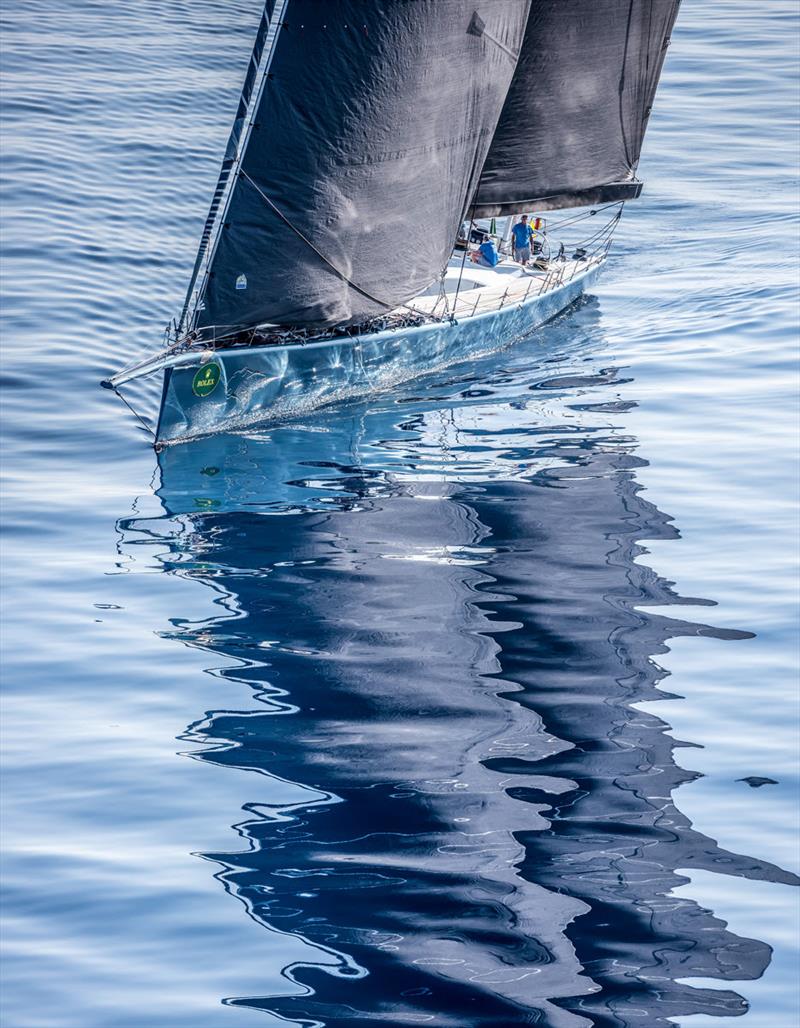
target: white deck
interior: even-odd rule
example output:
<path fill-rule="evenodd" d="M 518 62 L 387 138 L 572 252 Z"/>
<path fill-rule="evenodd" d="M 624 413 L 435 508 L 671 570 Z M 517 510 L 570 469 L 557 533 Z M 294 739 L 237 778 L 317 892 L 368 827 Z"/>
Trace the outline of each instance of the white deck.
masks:
<path fill-rule="evenodd" d="M 466 317 L 476 314 L 500 309 L 508 303 L 519 303 L 567 282 L 576 274 L 586 269 L 591 262 L 567 260 L 558 262 L 552 261 L 547 269 L 524 267 L 506 257 L 493 269 L 478 266 L 467 257 L 462 269 L 462 255 L 454 255 L 447 266 L 444 280 L 445 298 L 441 297 L 441 287 L 439 281 L 405 305 L 396 309 L 397 314 L 407 313 L 409 308 L 422 312 L 443 315 L 450 313 L 457 317 Z"/>

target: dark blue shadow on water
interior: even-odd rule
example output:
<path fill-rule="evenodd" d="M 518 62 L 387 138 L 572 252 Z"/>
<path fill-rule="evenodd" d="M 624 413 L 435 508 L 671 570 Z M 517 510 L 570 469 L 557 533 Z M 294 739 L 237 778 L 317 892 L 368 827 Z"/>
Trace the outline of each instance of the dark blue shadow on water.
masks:
<path fill-rule="evenodd" d="M 211 654 L 220 678 L 250 686 L 254 698 L 246 710 L 218 709 L 199 714 L 180 737 L 198 745 L 193 757 L 298 784 L 298 802 L 282 807 L 269 802 L 269 779 L 256 779 L 232 852 L 202 855 L 219 867 L 215 875 L 265 929 L 307 940 L 309 961 L 285 968 L 286 995 L 226 999 L 303 1025 L 432 1024 L 457 1027 L 526 1025 L 656 1028 L 681 1015 L 743 1013 L 747 1004 L 737 992 L 680 984 L 687 977 L 740 981 L 761 976 L 771 956 L 765 943 L 734 936 L 712 912 L 672 892 L 693 868 L 784 883 L 792 878 L 773 865 L 726 851 L 695 829 L 676 805 L 676 789 L 695 776 L 679 767 L 666 723 L 636 705 L 664 697 L 657 657 L 676 636 L 747 637 L 647 611 L 689 602 L 639 560 L 642 540 L 677 538 L 669 517 L 644 500 L 636 481 L 636 441 L 608 424 L 631 404 L 613 393 L 617 372 L 575 352 L 551 367 L 522 350 L 487 374 L 463 369 L 438 387 L 245 437 L 224 436 L 168 450 L 159 457 L 164 517 L 120 521 L 123 548 L 159 541 L 163 571 L 195 580 L 215 592 L 217 614 L 200 623 L 174 617 L 172 637 Z M 589 343 L 600 334 L 591 303 L 578 318 Z"/>

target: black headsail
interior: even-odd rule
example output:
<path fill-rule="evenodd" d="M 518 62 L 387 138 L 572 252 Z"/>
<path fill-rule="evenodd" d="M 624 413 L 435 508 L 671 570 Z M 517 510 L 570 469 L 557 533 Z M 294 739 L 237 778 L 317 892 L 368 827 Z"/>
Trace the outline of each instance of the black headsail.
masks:
<path fill-rule="evenodd" d="M 463 211 L 474 190 L 512 78 L 531 0 L 387 0 L 379 5 L 356 0 L 277 0 L 273 20 L 274 41 L 265 48 L 266 77 L 253 115 L 253 123 L 232 173 L 230 193 L 205 269 L 200 274 L 193 327 L 217 337 L 258 324 L 321 326 L 361 322 L 408 301 L 434 281 L 448 259 Z"/>
<path fill-rule="evenodd" d="M 250 59 L 241 92 L 233 125 L 231 129 L 212 200 L 201 238 L 196 259 L 179 325 L 180 330 L 183 326 L 193 294 L 199 271 L 206 257 L 212 234 L 222 202 L 246 127 L 246 119 L 268 35 L 271 18 L 276 0 L 266 0 L 256 35 Z"/>
<path fill-rule="evenodd" d="M 635 178 L 635 171 L 679 0 L 533 0 L 518 64 L 481 177 L 475 200 L 475 217 L 512 214 L 522 209 L 547 210 L 638 197 L 642 185 Z"/>

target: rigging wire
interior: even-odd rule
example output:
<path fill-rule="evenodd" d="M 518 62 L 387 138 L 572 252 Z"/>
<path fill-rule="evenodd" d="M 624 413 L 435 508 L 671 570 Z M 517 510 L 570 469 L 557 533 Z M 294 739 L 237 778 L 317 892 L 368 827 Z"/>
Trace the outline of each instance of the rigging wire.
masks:
<path fill-rule="evenodd" d="M 419 315 L 432 318 L 437 321 L 443 321 L 446 319 L 418 309 L 406 303 L 398 304 L 392 304 L 377 297 L 355 283 L 342 271 L 299 229 L 292 222 L 263 191 L 241 166 L 240 173 L 253 187 L 276 215 L 329 267 L 352 289 L 372 302 L 390 311 L 399 306 Z"/>
<path fill-rule="evenodd" d="M 455 317 L 458 297 L 459 292 L 466 260 L 469 250 L 469 245 L 474 223 L 474 215 L 475 205 L 474 202 L 471 208 L 471 212 L 465 247 L 459 272 L 459 275 L 453 301 L 452 317 Z"/>
<path fill-rule="evenodd" d="M 445 266 L 440 275 L 439 284 L 439 293 L 431 311 L 435 312 L 441 302 L 447 316 L 449 313 L 449 303 L 446 290 L 446 278 L 447 266 Z"/>
<path fill-rule="evenodd" d="M 147 432 L 152 436 L 155 441 L 156 437 L 156 433 L 148 422 L 140 415 L 117 387 L 111 386 L 113 391 L 123 402 L 126 406 L 134 415 Z"/>
<path fill-rule="evenodd" d="M 601 240 L 607 235 L 613 235 L 617 224 L 621 218 L 622 214 L 622 208 L 616 215 L 593 234 L 577 241 L 571 245 L 576 248 L 580 246 L 589 246 L 596 241 Z"/>
<path fill-rule="evenodd" d="M 590 217 L 616 206 L 620 206 L 620 213 L 624 206 L 625 200 L 618 200 L 600 207 L 582 213 L 555 224 L 555 229 L 561 229 L 568 225 Z"/>

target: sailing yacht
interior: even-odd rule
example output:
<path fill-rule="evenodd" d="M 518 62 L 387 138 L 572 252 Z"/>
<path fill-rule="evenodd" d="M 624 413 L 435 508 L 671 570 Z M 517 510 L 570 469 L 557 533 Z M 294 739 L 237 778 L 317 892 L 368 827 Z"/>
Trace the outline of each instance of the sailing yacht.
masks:
<path fill-rule="evenodd" d="M 160 410 L 154 433 L 157 448 L 214 433 L 284 418 L 381 389 L 521 339 L 573 303 L 602 270 L 624 203 L 641 193 L 636 167 L 679 0 L 273 0 L 267 0 L 181 314 L 168 327 L 165 348 L 102 383 L 118 391 L 137 377 L 164 374 Z M 509 227 L 524 211 L 538 216 L 532 259 L 520 264 L 508 250 Z M 587 236 L 567 243 L 545 221 L 552 211 L 583 207 L 569 222 L 587 224 Z M 507 219 L 495 267 L 476 265 L 476 239 L 486 238 L 503 218 Z"/>

